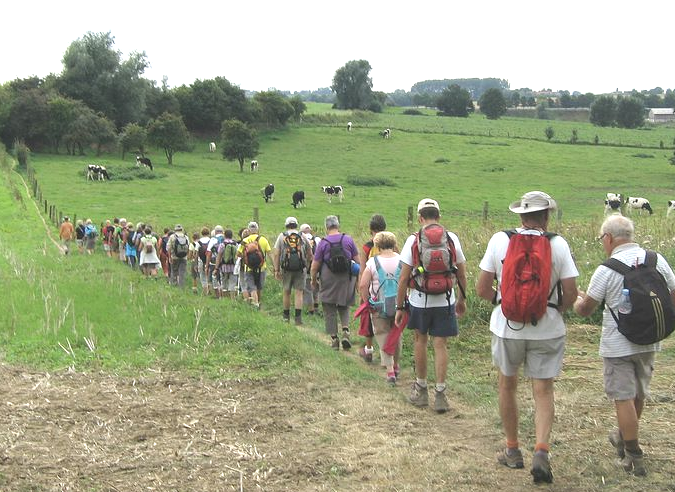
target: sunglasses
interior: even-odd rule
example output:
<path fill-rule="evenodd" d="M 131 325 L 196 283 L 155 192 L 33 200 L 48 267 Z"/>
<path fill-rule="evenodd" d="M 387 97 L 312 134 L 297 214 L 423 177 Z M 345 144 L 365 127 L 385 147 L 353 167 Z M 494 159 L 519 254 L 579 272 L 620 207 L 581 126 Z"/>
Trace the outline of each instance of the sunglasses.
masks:
<path fill-rule="evenodd" d="M 608 234 L 608 233 L 604 233 L 595 239 L 598 240 L 596 241 L 601 242 Z"/>

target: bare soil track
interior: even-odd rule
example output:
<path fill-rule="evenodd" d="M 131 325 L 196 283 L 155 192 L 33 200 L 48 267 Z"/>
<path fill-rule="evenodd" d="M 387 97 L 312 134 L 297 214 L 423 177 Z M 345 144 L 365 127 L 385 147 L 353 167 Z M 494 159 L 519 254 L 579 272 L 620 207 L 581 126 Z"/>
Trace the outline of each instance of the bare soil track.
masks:
<path fill-rule="evenodd" d="M 300 380 L 283 379 L 260 382 L 202 380 L 178 374 L 148 371 L 134 379 L 101 373 L 87 374 L 70 371 L 52 374 L 0 364 L 0 491 L 325 491 L 367 491 L 484 490 L 519 491 L 532 486 L 528 468 L 530 453 L 526 448 L 526 470 L 510 470 L 495 464 L 494 453 L 503 441 L 495 408 L 475 409 L 451 397 L 452 411 L 439 416 L 430 409 L 415 409 L 406 401 L 407 385 L 389 389 L 383 382 L 347 385 L 318 380 L 310 375 Z M 603 399 L 599 385 L 597 357 L 572 354 L 567 363 L 569 376 L 559 379 L 554 448 L 554 484 L 540 488 L 557 490 L 675 490 L 672 379 L 660 379 L 654 395 L 662 402 L 647 405 L 644 441 L 650 460 L 650 475 L 645 479 L 631 478 L 612 464 L 612 451 L 606 441 L 606 432 L 613 422 L 611 408 Z M 531 421 L 532 408 L 525 380 L 521 385 L 523 422 Z M 531 448 L 531 423 L 522 423 L 524 447 Z"/>

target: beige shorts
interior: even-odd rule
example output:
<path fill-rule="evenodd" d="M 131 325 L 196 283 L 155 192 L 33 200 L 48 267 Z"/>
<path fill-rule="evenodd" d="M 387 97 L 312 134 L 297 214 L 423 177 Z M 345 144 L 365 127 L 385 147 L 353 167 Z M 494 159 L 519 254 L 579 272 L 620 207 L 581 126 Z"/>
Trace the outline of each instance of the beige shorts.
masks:
<path fill-rule="evenodd" d="M 559 375 L 562 368 L 566 337 L 564 336 L 555 339 L 539 340 L 525 340 L 501 338 L 493 334 L 492 341 L 492 354 L 493 364 L 500 369 L 501 373 L 506 376 L 516 376 L 519 368 L 523 364 L 523 373 L 525 377 L 536 379 L 550 379 Z"/>
<path fill-rule="evenodd" d="M 289 291 L 292 289 L 300 291 L 303 291 L 305 287 L 306 274 L 304 270 L 297 272 L 288 272 L 284 271 L 282 275 L 282 283 L 284 291 Z"/>
<path fill-rule="evenodd" d="M 653 371 L 655 352 L 646 352 L 624 357 L 608 358 L 603 358 L 605 392 L 609 399 L 615 401 L 632 400 L 636 398 L 644 401 L 649 395 L 649 388 Z"/>

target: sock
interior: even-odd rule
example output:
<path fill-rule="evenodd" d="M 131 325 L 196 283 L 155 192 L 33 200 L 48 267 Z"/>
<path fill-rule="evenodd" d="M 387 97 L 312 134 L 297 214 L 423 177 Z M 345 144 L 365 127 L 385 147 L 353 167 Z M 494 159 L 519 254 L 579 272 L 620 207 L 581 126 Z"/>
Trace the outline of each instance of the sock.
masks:
<path fill-rule="evenodd" d="M 349 328 L 344 327 L 342 331 L 343 332 L 343 336 L 349 337 L 350 333 Z"/>
<path fill-rule="evenodd" d="M 302 314 L 302 309 L 297 309 L 296 307 L 295 312 L 295 318 L 300 318 Z"/>
<path fill-rule="evenodd" d="M 396 377 L 395 374 L 395 372 L 391 371 L 392 372 L 387 371 L 387 377 Z"/>
<path fill-rule="evenodd" d="M 288 318 L 290 317 L 290 309 L 284 309 L 283 312 L 283 317 L 287 319 Z"/>
<path fill-rule="evenodd" d="M 550 448 L 548 443 L 537 443 L 535 446 L 535 450 L 534 448 L 535 453 L 544 453 L 548 454 Z"/>
<path fill-rule="evenodd" d="M 624 441 L 624 444 L 625 450 L 629 452 L 634 455 L 638 455 L 642 454 L 642 451 L 638 443 L 638 439 L 634 439 L 636 440 L 630 440 Z"/>
<path fill-rule="evenodd" d="M 331 335 L 331 340 L 335 340 L 339 338 L 338 337 L 337 335 Z"/>
<path fill-rule="evenodd" d="M 506 442 L 507 452 L 511 451 L 512 450 L 514 451 L 518 449 L 519 448 L 519 444 L 517 440 L 515 441 L 511 441 L 507 440 Z"/>
<path fill-rule="evenodd" d="M 373 347 L 364 346 L 364 352 L 367 354 L 372 354 L 374 351 Z"/>
<path fill-rule="evenodd" d="M 444 383 L 436 383 L 436 388 L 435 388 L 437 392 L 442 392 L 445 390 L 446 386 L 446 384 Z"/>
<path fill-rule="evenodd" d="M 416 378 L 416 382 L 420 387 L 425 388 L 427 387 L 427 380 L 425 379 Z"/>

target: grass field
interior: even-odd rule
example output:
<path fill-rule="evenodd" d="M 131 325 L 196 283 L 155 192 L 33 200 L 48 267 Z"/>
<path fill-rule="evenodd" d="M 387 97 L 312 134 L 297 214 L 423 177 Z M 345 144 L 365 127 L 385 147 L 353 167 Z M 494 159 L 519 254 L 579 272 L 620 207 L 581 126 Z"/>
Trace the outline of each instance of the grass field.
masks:
<path fill-rule="evenodd" d="M 10 412 L 2 420 L 0 474 L 1 490 L 55 490 L 53 483 L 68 484 L 72 490 L 239 490 L 221 464 L 242 470 L 247 490 L 483 490 L 496 487 L 509 492 L 529 486 L 530 476 L 496 468 L 491 453 L 502 442 L 487 327 L 491 307 L 471 296 L 459 339 L 450 341 L 451 367 L 448 380 L 456 413 L 449 419 L 414 411 L 405 402 L 405 385 L 393 392 L 383 386 L 380 373 L 354 357 L 328 350 L 321 320 L 309 320 L 301 331 L 280 324 L 280 291 L 277 282 L 269 281 L 262 314 L 244 305 L 189 295 L 147 279 L 104 257 L 60 256 L 19 176 L 5 160 L 0 201 L 0 275 L 7 294 L 0 297 L 0 331 L 5 399 L 22 411 Z M 650 198 L 656 215 L 636 217 L 639 241 L 658 250 L 675 263 L 675 226 L 664 217 L 675 167 L 668 165 L 669 150 L 546 143 L 543 121 L 492 122 L 476 116 L 467 120 L 382 114 L 361 125 L 351 113 L 335 112 L 334 124 L 304 125 L 262 135 L 259 173 L 238 172 L 238 165 L 208 152 L 206 143 L 196 144 L 196 152 L 176 155 L 173 166 L 167 166 L 160 151 L 150 152 L 159 177 L 152 180 L 86 182 L 81 172 L 87 162 L 98 161 L 112 171 L 133 166 L 132 159 L 33 155 L 32 163 L 45 197 L 63 213 L 100 222 L 116 215 L 162 227 L 181 222 L 189 231 L 218 223 L 238 230 L 257 210 L 264 234 L 272 238 L 282 229 L 284 217 L 291 214 L 319 229 L 326 214 L 339 214 L 345 231 L 363 241 L 371 213 L 383 213 L 402 241 L 407 233 L 407 209 L 426 195 L 440 200 L 444 222 L 458 233 L 468 258 L 469 284 L 475 282 L 478 262 L 493 231 L 516 225 L 507 205 L 529 189 L 544 189 L 556 198 L 563 212 L 550 226 L 568 239 L 581 273 L 579 284 L 584 289 L 603 252 L 594 239 L 602 219 L 603 196 L 608 190 Z M 650 458 L 650 476 L 642 482 L 614 469 L 604 435 L 614 419 L 601 391 L 601 363 L 597 356 L 598 328 L 569 314 L 570 333 L 564 373 L 559 382 L 554 442 L 556 485 L 563 490 L 672 490 L 672 423 L 675 344 L 669 339 L 659 357 L 653 400 L 648 404 L 644 435 Z M 609 129 L 606 137 L 654 145 L 640 137 L 673 134 L 673 129 L 625 132 Z M 533 432 L 528 385 L 523 381 L 521 434 L 529 445 Z M 328 204 L 319 188 L 327 183 L 345 186 L 345 202 Z M 306 190 L 307 208 L 293 210 L 289 198 L 296 189 Z M 275 201 L 265 205 L 258 190 L 271 181 L 276 187 Z M 405 382 L 412 378 L 410 339 L 406 333 L 404 369 Z M 372 178 L 385 178 L 392 186 L 358 186 Z M 394 129 L 392 139 L 384 140 L 376 133 L 385 126 Z M 356 126 L 349 135 L 339 121 L 352 119 Z M 580 138 L 597 130 L 578 124 Z M 486 222 L 482 216 L 485 201 L 490 211 Z M 32 469 L 33 483 L 22 470 Z M 139 432 L 139 419 L 148 424 Z"/>

